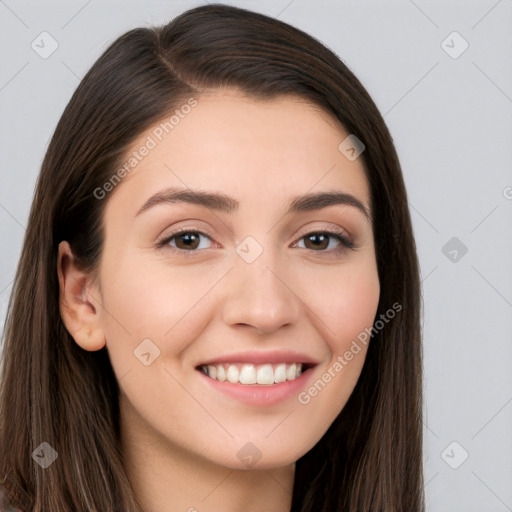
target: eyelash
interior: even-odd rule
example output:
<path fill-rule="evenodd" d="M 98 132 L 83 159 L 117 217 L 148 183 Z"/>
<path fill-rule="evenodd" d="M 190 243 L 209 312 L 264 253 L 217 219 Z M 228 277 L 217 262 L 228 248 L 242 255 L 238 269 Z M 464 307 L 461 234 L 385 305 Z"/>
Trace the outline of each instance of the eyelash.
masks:
<path fill-rule="evenodd" d="M 316 235 L 328 236 L 336 239 L 340 242 L 340 246 L 337 248 L 329 250 L 320 250 L 316 251 L 312 249 L 308 249 L 313 252 L 330 254 L 335 256 L 349 249 L 356 249 L 355 245 L 343 232 L 335 230 L 320 230 L 318 231 L 311 231 L 301 236 L 299 240 L 301 240 L 309 236 Z M 199 249 L 187 250 L 177 248 L 169 246 L 169 242 L 180 235 L 186 233 L 188 234 L 192 233 L 212 239 L 209 235 L 199 230 L 188 228 L 182 228 L 161 240 L 155 246 L 160 249 L 166 249 L 189 256 L 200 251 Z"/>

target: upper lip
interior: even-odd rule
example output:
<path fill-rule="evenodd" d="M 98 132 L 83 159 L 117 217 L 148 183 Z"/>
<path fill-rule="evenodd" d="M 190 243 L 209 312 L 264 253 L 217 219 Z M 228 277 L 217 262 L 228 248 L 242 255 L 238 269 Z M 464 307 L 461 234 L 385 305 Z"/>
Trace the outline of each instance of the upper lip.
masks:
<path fill-rule="evenodd" d="M 218 356 L 207 360 L 199 364 L 198 367 L 200 366 L 213 365 L 225 363 L 252 363 L 256 364 L 299 363 L 314 365 L 319 364 L 316 360 L 305 354 L 290 350 L 268 351 L 253 351 L 247 351 Z"/>

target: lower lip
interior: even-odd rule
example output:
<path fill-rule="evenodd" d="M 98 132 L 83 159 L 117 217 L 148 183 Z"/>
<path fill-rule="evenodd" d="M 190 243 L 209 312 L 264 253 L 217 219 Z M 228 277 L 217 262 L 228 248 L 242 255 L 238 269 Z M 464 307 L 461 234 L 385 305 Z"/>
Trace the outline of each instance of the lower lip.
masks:
<path fill-rule="evenodd" d="M 313 368 L 309 368 L 294 380 L 284 382 L 270 385 L 246 385 L 239 383 L 232 383 L 228 381 L 220 381 L 211 378 L 205 374 L 201 370 L 197 370 L 204 381 L 216 390 L 221 392 L 246 404 L 258 406 L 271 406 L 298 394 L 306 385 L 313 373 Z"/>

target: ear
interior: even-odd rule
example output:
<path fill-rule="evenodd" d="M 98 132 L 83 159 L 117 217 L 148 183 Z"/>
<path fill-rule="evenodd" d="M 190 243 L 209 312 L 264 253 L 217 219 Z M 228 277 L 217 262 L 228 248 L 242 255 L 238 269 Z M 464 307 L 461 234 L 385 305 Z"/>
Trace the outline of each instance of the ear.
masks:
<path fill-rule="evenodd" d="M 59 284 L 59 305 L 61 317 L 66 328 L 79 346 L 88 351 L 96 351 L 104 347 L 106 342 L 101 322 L 101 315 L 102 307 L 99 301 L 100 294 L 93 282 L 92 276 L 79 269 L 68 242 L 63 240 L 58 246 L 57 268 Z"/>

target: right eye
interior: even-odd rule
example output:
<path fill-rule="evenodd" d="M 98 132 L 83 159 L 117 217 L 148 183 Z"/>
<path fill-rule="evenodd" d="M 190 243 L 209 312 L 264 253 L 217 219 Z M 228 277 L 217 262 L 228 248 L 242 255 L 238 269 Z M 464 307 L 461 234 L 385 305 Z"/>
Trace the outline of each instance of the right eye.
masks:
<path fill-rule="evenodd" d="M 211 240 L 211 238 L 206 234 L 198 230 L 187 228 L 183 228 L 173 233 L 157 243 L 157 247 L 162 248 L 169 248 L 170 250 L 185 253 L 197 252 L 196 249 L 206 249 L 210 247 L 200 247 L 201 237 Z M 175 246 L 171 245 L 173 241 L 175 241 Z"/>

